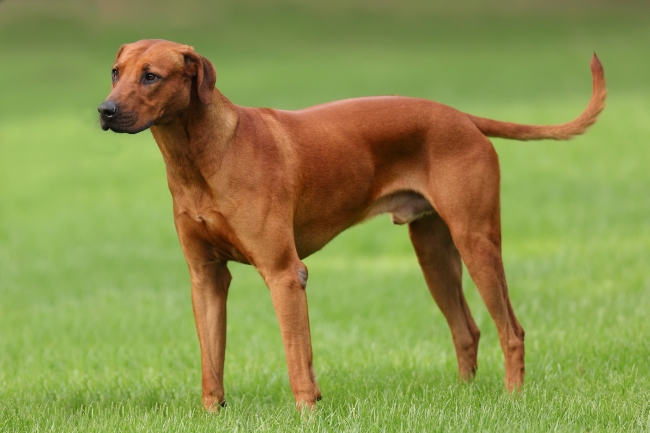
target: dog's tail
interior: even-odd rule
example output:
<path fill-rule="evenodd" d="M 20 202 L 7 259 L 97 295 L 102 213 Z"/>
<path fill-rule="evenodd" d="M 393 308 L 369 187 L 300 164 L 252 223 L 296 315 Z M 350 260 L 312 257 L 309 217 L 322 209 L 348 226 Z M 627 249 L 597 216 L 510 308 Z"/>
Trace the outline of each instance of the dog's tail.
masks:
<path fill-rule="evenodd" d="M 575 119 L 567 123 L 556 125 L 530 125 L 505 122 L 469 115 L 468 116 L 481 132 L 487 136 L 521 140 L 539 140 L 543 139 L 566 140 L 585 132 L 588 127 L 595 123 L 599 115 L 605 106 L 605 101 L 607 93 L 602 65 L 595 53 L 591 61 L 592 79 L 593 83 L 592 94 L 590 101 L 583 113 Z"/>

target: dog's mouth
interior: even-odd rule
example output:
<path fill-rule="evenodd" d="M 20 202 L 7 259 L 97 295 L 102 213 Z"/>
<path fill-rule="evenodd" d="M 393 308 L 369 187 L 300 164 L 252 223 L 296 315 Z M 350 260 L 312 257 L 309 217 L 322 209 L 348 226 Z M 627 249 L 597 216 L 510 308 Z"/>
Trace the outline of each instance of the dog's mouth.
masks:
<path fill-rule="evenodd" d="M 143 125 L 137 126 L 137 115 L 133 112 L 127 112 L 129 113 L 124 113 L 116 117 L 112 117 L 108 118 L 100 114 L 99 119 L 101 129 L 105 131 L 110 130 L 117 133 L 121 133 L 136 134 L 145 130 L 151 127 L 153 123 L 153 120 Z"/>

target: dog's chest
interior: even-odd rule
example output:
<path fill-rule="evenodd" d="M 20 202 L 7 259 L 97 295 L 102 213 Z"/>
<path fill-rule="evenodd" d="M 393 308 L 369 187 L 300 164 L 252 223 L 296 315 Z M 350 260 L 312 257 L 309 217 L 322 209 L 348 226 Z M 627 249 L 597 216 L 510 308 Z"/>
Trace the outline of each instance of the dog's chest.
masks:
<path fill-rule="evenodd" d="M 249 262 L 245 255 L 241 253 L 241 248 L 233 231 L 225 219 L 219 212 L 212 209 L 204 209 L 200 210 L 185 210 L 176 214 L 176 221 L 177 229 L 180 237 L 187 236 L 192 241 L 204 244 L 209 244 L 212 248 L 215 255 L 222 259 L 236 261 L 242 263 L 248 264 Z"/>

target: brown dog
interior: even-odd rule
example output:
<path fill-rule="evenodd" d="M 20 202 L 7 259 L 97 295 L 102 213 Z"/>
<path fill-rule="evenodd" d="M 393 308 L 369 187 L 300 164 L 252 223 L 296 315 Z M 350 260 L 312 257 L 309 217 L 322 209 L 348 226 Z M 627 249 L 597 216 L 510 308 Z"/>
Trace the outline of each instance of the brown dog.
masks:
<path fill-rule="evenodd" d="M 502 262 L 499 193 L 500 175 L 497 155 L 487 136 L 521 140 L 568 139 L 587 130 L 603 109 L 606 94 L 603 69 L 595 54 L 592 60 L 593 93 L 587 108 L 576 120 L 557 126 L 524 125 L 479 118 L 429 100 L 392 96 L 344 100 L 296 111 L 236 107 L 215 88 L 216 73 L 212 64 L 188 46 L 161 40 L 145 40 L 120 47 L 112 72 L 113 90 L 99 107 L 101 128 L 118 132 L 137 133 L 150 128 L 165 160 L 177 232 L 190 270 L 193 307 L 201 349 L 203 403 L 209 410 L 224 402 L 223 376 L 226 329 L 226 300 L 231 277 L 226 264 L 230 260 L 254 265 L 270 289 L 284 344 L 291 388 L 298 404 L 313 407 L 321 395 L 314 376 L 306 294 L 307 270 L 301 259 L 317 251 L 343 230 L 381 213 L 390 213 L 395 224 L 409 224 L 409 233 L 429 289 L 450 326 L 462 381 L 475 376 L 479 331 L 464 298 L 461 286 L 461 258 L 465 263 L 497 327 L 505 361 L 505 385 L 509 391 L 522 387 L 524 376 L 524 331 L 515 317 L 510 301 Z"/>

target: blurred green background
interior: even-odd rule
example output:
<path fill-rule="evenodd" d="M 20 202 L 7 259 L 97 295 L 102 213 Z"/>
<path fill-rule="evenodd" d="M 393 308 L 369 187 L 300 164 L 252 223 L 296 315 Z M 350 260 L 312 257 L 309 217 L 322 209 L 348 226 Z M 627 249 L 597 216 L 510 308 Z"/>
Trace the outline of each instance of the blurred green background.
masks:
<path fill-rule="evenodd" d="M 622 431 L 650 429 L 650 276 L 650 171 L 650 4 L 646 1 L 390 1 L 164 1 L 0 0 L 0 431 L 108 431 L 269 431 L 306 429 L 329 431 L 408 430 L 541 430 Z M 465 279 L 466 295 L 482 333 L 477 380 L 471 386 L 456 385 L 456 361 L 447 325 L 427 292 L 404 227 L 393 227 L 385 216 L 348 231 L 306 262 L 310 270 L 309 294 L 316 373 L 325 398 L 311 423 L 306 424 L 293 412 L 280 336 L 268 292 L 253 268 L 232 265 L 225 392 L 231 406 L 216 418 L 201 413 L 199 352 L 191 311 L 188 275 L 174 230 L 162 158 L 150 134 L 120 135 L 100 131 L 95 110 L 110 90 L 110 70 L 119 45 L 144 38 L 164 38 L 191 45 L 217 66 L 217 87 L 236 104 L 291 109 L 348 97 L 393 94 L 430 98 L 476 115 L 526 123 L 559 123 L 572 119 L 585 107 L 590 91 L 589 59 L 596 50 L 604 65 L 609 91 L 606 111 L 589 133 L 570 142 L 519 143 L 494 140 L 502 165 L 504 257 L 514 308 L 527 332 L 527 385 L 519 399 L 503 394 L 503 362 L 494 326 L 469 279 Z"/>

